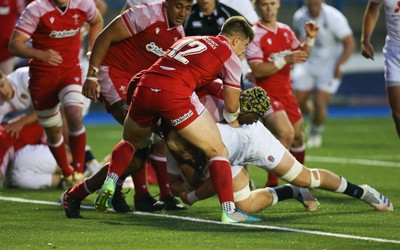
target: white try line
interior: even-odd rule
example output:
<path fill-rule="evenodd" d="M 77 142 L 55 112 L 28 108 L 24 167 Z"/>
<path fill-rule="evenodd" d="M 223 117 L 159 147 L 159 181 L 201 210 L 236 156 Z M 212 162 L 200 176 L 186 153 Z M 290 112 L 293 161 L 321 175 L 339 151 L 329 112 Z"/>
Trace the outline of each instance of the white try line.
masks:
<path fill-rule="evenodd" d="M 347 164 L 366 165 L 370 166 L 389 167 L 400 168 L 400 162 L 395 162 L 381 161 L 375 160 L 355 159 L 343 158 L 333 157 L 315 156 L 311 156 L 307 155 L 306 157 L 306 161 L 317 162 L 331 163 L 342 164 Z"/>
<path fill-rule="evenodd" d="M 395 240 L 379 238 L 358 236 L 356 235 L 341 234 L 337 233 L 332 233 L 320 231 L 308 230 L 283 227 L 263 225 L 240 223 L 227 223 L 191 217 L 181 216 L 162 214 L 143 212 L 131 212 L 136 215 L 140 215 L 158 217 L 188 221 L 204 223 L 226 225 L 240 227 L 254 228 L 270 230 L 291 232 L 302 233 L 332 237 L 352 239 L 370 241 L 376 242 L 389 243 L 400 244 L 400 240 Z M 53 202 L 37 200 L 31 200 L 22 198 L 12 197 L 6 197 L 0 196 L 0 200 L 7 201 L 26 203 L 36 204 L 51 205 L 61 206 L 60 202 Z M 94 206 L 83 206 L 82 204 L 81 208 L 94 210 Z"/>

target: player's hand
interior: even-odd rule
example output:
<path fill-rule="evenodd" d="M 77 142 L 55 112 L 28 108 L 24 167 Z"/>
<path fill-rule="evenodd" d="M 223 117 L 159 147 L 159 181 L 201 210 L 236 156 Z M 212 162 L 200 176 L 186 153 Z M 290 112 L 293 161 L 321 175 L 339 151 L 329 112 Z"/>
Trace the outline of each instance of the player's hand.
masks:
<path fill-rule="evenodd" d="M 334 78 L 339 79 L 341 79 L 343 75 L 342 68 L 342 66 L 338 65 L 335 67 L 334 76 Z"/>
<path fill-rule="evenodd" d="M 83 85 L 82 92 L 83 95 L 92 100 L 96 102 L 99 99 L 100 95 L 100 87 L 99 82 L 91 79 L 86 79 Z"/>
<path fill-rule="evenodd" d="M 317 23 L 313 21 L 308 21 L 305 25 L 304 27 L 307 35 L 307 37 L 311 38 L 315 38 L 317 36 L 319 29 L 319 27 Z"/>
<path fill-rule="evenodd" d="M 57 66 L 61 64 L 63 60 L 61 56 L 57 51 L 50 49 L 49 50 L 43 51 L 39 54 L 38 59 L 44 62 L 48 63 L 53 66 Z"/>
<path fill-rule="evenodd" d="M 236 120 L 228 124 L 232 127 L 235 128 L 239 127 L 239 125 L 240 125 L 238 120 L 236 118 Z"/>
<path fill-rule="evenodd" d="M 15 123 L 11 123 L 7 124 L 3 127 L 5 132 L 9 134 L 17 139 L 19 139 L 19 136 L 20 132 L 24 126 L 22 123 L 18 122 L 13 122 Z"/>
<path fill-rule="evenodd" d="M 179 194 L 181 201 L 185 204 L 190 206 L 194 204 L 190 202 L 189 202 L 187 198 L 187 196 L 188 192 L 184 191 L 185 192 L 182 192 Z"/>
<path fill-rule="evenodd" d="M 306 61 L 308 57 L 307 53 L 301 50 L 296 50 L 298 51 L 293 51 L 289 54 L 285 56 L 285 61 L 290 65 L 297 63 L 302 63 Z"/>
<path fill-rule="evenodd" d="M 366 42 L 362 42 L 361 45 L 361 53 L 365 58 L 374 60 L 374 49 L 371 43 L 367 41 Z"/>

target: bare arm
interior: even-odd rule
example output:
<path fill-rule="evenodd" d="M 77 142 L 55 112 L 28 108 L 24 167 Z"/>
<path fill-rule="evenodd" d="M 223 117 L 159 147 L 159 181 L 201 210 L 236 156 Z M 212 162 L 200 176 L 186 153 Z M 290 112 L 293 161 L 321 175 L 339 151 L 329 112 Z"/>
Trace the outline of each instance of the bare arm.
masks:
<path fill-rule="evenodd" d="M 108 9 L 108 6 L 106 2 L 104 1 L 106 0 L 99 0 L 97 1 L 96 2 L 96 6 L 102 16 L 104 16 L 106 13 Z"/>
<path fill-rule="evenodd" d="M 62 58 L 58 52 L 51 49 L 47 50 L 41 50 L 35 49 L 27 45 L 27 42 L 30 38 L 18 31 L 14 30 L 9 41 L 9 47 L 8 45 L 9 50 L 13 55 L 25 58 L 33 58 L 51 64 L 49 65 L 57 66 L 62 62 Z"/>
<path fill-rule="evenodd" d="M 89 42 L 89 46 L 88 51 L 91 51 L 91 47 L 92 49 L 97 37 L 102 30 L 103 28 L 103 19 L 98 9 L 97 8 L 97 13 L 95 19 L 89 24 L 90 26 L 89 35 L 88 33 Z"/>
<path fill-rule="evenodd" d="M 343 48 L 344 48 L 342 53 L 340 57 L 338 59 L 336 63 L 335 70 L 334 74 L 335 78 L 341 78 L 342 76 L 342 72 L 341 67 L 350 57 L 354 51 L 355 47 L 355 41 L 353 35 L 349 35 L 342 39 Z"/>
<path fill-rule="evenodd" d="M 98 73 L 98 68 L 106 56 L 111 45 L 113 43 L 119 42 L 126 39 L 130 37 L 130 35 L 121 18 L 121 16 L 118 16 L 95 38 L 89 62 L 89 68 L 87 74 L 87 78 L 83 86 L 82 93 L 87 97 L 95 101 L 99 98 L 100 94 L 100 89 L 99 85 L 97 81 Z"/>
<path fill-rule="evenodd" d="M 240 90 L 232 88 L 226 87 L 225 86 L 223 90 L 224 92 L 224 101 L 225 105 L 224 108 L 226 112 L 231 114 L 232 115 L 237 117 L 234 121 L 228 122 L 231 126 L 236 127 L 239 125 L 237 118 L 240 112 L 236 112 L 239 110 L 240 103 L 239 105 Z M 224 116 L 225 118 L 225 113 Z"/>
<path fill-rule="evenodd" d="M 361 53 L 365 58 L 374 60 L 374 50 L 372 44 L 370 43 L 370 39 L 375 28 L 380 12 L 381 4 L 369 1 L 364 14 L 362 29 L 361 38 Z"/>
<path fill-rule="evenodd" d="M 314 43 L 314 41 L 317 35 L 319 30 L 319 26 L 313 21 L 310 21 L 305 24 L 304 28 L 306 32 L 306 41 L 302 44 L 301 49 L 303 51 L 309 56 L 313 47 Z"/>
<path fill-rule="evenodd" d="M 9 134 L 17 139 L 19 139 L 19 134 L 23 127 L 29 124 L 31 124 L 37 121 L 38 120 L 36 114 L 33 112 L 24 116 L 20 119 L 11 123 L 9 123 L 6 125 L 4 127 L 5 132 L 9 133 Z"/>

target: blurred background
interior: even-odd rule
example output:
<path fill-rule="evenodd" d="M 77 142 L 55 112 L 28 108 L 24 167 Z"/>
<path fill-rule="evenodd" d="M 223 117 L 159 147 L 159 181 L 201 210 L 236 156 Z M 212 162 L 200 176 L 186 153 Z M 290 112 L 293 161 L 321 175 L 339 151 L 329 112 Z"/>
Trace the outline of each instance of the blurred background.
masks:
<path fill-rule="evenodd" d="M 363 116 L 375 117 L 390 116 L 390 112 L 387 101 L 383 72 L 383 62 L 382 49 L 384 45 L 386 33 L 384 16 L 382 12 L 372 37 L 372 42 L 376 53 L 374 61 L 363 58 L 360 53 L 360 42 L 361 26 L 365 8 L 368 2 L 367 0 L 353 0 L 349 1 L 343 0 L 325 0 L 326 3 L 333 6 L 341 11 L 347 18 L 353 31 L 355 38 L 357 47 L 355 52 L 345 65 L 344 69 L 344 77 L 341 85 L 336 95 L 332 97 L 329 113 L 329 117 L 352 117 Z M 281 5 L 278 20 L 292 27 L 292 18 L 295 11 L 303 5 L 303 0 L 281 0 Z M 126 0 L 106 0 L 108 6 L 108 10 L 104 19 L 106 25 L 119 14 Z M 104 111 L 103 107 L 98 103 L 92 106 L 92 111 Z M 113 122 L 111 116 L 109 122 Z M 241 0 L 245 2 L 251 0 Z"/>

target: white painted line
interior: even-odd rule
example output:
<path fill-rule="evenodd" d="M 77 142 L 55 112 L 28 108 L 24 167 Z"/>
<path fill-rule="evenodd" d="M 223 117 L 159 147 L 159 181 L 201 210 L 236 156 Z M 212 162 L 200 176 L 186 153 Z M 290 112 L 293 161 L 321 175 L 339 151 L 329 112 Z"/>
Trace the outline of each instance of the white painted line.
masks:
<path fill-rule="evenodd" d="M 342 158 L 334 157 L 314 156 L 307 155 L 306 157 L 306 161 L 319 162 L 329 163 L 344 164 L 349 164 L 366 165 L 370 166 L 389 167 L 400 168 L 400 163 L 398 162 L 394 162 L 382 161 L 374 160 L 356 159 Z"/>
<path fill-rule="evenodd" d="M 352 239 L 370 241 L 388 243 L 400 244 L 400 240 L 395 240 L 379 238 L 367 237 L 353 235 L 334 233 L 319 231 L 299 229 L 284 227 L 273 226 L 252 224 L 240 223 L 227 223 L 191 217 L 181 216 L 162 214 L 142 212 L 132 212 L 133 214 L 140 215 L 158 217 L 174 219 L 196 222 L 214 224 L 226 225 L 239 227 L 256 228 L 270 230 L 291 232 L 302 233 L 332 237 Z M 7 201 L 26 203 L 37 204 L 52 205 L 61 206 L 61 202 L 53 202 L 37 200 L 31 200 L 22 198 L 12 197 L 6 197 L 0 196 L 0 200 Z M 94 206 L 81 206 L 81 208 L 94 210 Z"/>

